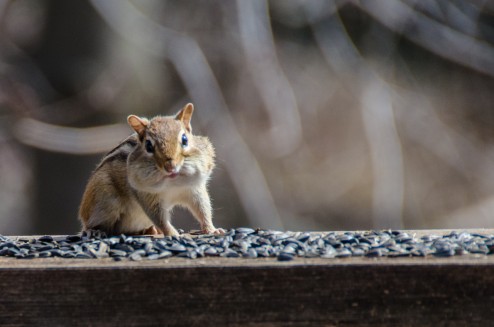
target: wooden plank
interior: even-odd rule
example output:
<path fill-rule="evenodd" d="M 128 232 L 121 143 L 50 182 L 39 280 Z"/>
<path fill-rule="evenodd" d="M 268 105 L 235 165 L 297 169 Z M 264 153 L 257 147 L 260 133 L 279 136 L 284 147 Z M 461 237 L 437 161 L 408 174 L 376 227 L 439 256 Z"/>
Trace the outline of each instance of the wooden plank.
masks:
<path fill-rule="evenodd" d="M 110 259 L 89 260 L 52 258 L 28 260 L 0 257 L 0 326 L 34 325 L 39 326 L 113 326 L 119 324 L 125 326 L 208 326 L 435 326 L 439 325 L 464 326 L 490 325 L 494 319 L 491 303 L 494 297 L 494 255 L 464 255 L 447 258 L 379 258 L 313 259 L 298 258 L 288 262 L 281 262 L 274 259 L 205 258 L 195 260 L 176 258 L 153 261 L 148 260 L 116 262 Z M 444 230 L 429 231 L 407 231 L 418 235 L 431 234 L 443 235 L 451 232 Z M 467 230 L 472 233 L 494 234 L 493 230 Z"/>
<path fill-rule="evenodd" d="M 372 326 L 401 325 L 406 326 L 467 325 L 489 325 L 494 317 L 491 306 L 494 293 L 494 258 L 490 256 L 467 256 L 446 259 L 428 258 L 367 259 L 363 258 L 341 259 L 297 259 L 288 263 L 278 262 L 272 259 L 202 259 L 196 260 L 178 259 L 138 262 L 131 261 L 46 259 L 29 261 L 10 259 L 0 259 L 0 326 L 36 325 L 41 326 L 71 325 L 80 326 L 109 326 L 119 324 L 127 326 L 173 325 L 182 326 L 275 326 L 329 326 L 333 325 L 360 326 Z"/>

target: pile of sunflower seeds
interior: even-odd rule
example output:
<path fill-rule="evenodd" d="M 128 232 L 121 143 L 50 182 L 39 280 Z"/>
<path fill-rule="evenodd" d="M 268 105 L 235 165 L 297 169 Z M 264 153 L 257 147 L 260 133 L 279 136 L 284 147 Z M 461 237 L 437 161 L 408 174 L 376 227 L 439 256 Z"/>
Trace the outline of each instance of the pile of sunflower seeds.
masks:
<path fill-rule="evenodd" d="M 487 255 L 494 253 L 494 236 L 463 232 L 452 232 L 443 236 L 435 235 L 415 236 L 403 231 L 375 231 L 334 233 L 285 232 L 245 228 L 237 228 L 229 230 L 222 236 L 205 235 L 156 238 L 143 236 L 128 236 L 124 235 L 109 237 L 96 231 L 75 235 L 55 237 L 51 236 L 44 236 L 36 238 L 19 238 L 13 239 L 0 235 L 0 255 L 24 259 L 53 257 L 91 259 L 96 258 L 112 258 L 118 261 L 125 259 L 137 261 L 145 259 L 152 260 L 174 257 L 179 257 L 193 259 L 203 257 L 242 257 L 246 258 L 275 257 L 281 261 L 289 261 L 296 257 L 315 258 L 342 258 L 362 256 L 369 257 L 405 257 L 414 256 L 423 257 L 431 255 L 445 257 L 470 253 Z"/>

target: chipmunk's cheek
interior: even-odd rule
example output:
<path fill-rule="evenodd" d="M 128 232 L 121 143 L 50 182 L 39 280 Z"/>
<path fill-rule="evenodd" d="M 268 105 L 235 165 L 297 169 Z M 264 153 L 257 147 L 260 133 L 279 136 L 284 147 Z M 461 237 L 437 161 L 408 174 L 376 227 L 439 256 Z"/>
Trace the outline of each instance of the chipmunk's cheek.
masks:
<path fill-rule="evenodd" d="M 188 176 L 193 175 L 194 172 L 189 165 L 185 164 L 181 167 L 180 174 L 180 175 L 184 176 Z"/>

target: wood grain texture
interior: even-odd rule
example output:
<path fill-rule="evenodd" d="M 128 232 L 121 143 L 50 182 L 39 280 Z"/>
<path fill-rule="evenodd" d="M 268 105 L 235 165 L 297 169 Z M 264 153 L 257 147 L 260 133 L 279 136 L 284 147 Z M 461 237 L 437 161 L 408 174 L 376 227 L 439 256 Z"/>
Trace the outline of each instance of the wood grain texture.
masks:
<path fill-rule="evenodd" d="M 262 264 L 249 265 L 245 263 L 258 260 L 238 260 L 241 264 L 222 265 L 220 261 L 230 261 L 230 259 L 217 259 L 211 264 L 203 262 L 180 264 L 169 259 L 170 267 L 164 262 L 148 266 L 137 263 L 112 267 L 110 262 L 101 266 L 72 266 L 64 264 L 62 260 L 52 266 L 24 267 L 5 267 L 5 261 L 0 270 L 0 326 L 36 325 L 41 326 L 113 326 L 118 324 L 125 326 L 275 326 L 388 326 L 489 325 L 494 317 L 492 307 L 494 292 L 494 266 L 491 259 L 487 262 L 476 260 L 449 263 L 448 259 L 418 264 L 394 259 L 366 260 L 358 263 L 344 260 L 327 260 L 325 264 L 318 262 L 313 264 L 295 261 L 291 264 L 277 264 L 268 259 Z"/>

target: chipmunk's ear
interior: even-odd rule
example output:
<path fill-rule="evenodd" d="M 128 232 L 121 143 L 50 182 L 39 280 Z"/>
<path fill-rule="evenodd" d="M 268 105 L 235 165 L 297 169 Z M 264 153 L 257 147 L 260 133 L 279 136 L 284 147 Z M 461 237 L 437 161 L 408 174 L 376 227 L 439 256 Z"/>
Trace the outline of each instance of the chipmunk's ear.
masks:
<path fill-rule="evenodd" d="M 188 103 L 176 114 L 175 119 L 182 121 L 188 131 L 190 132 L 192 131 L 191 124 L 191 119 L 194 109 L 194 107 L 192 103 Z"/>
<path fill-rule="evenodd" d="M 145 118 L 141 118 L 135 115 L 130 115 L 127 117 L 127 121 L 130 126 L 136 132 L 137 132 L 140 137 L 142 137 L 145 131 L 149 124 L 149 120 Z"/>

